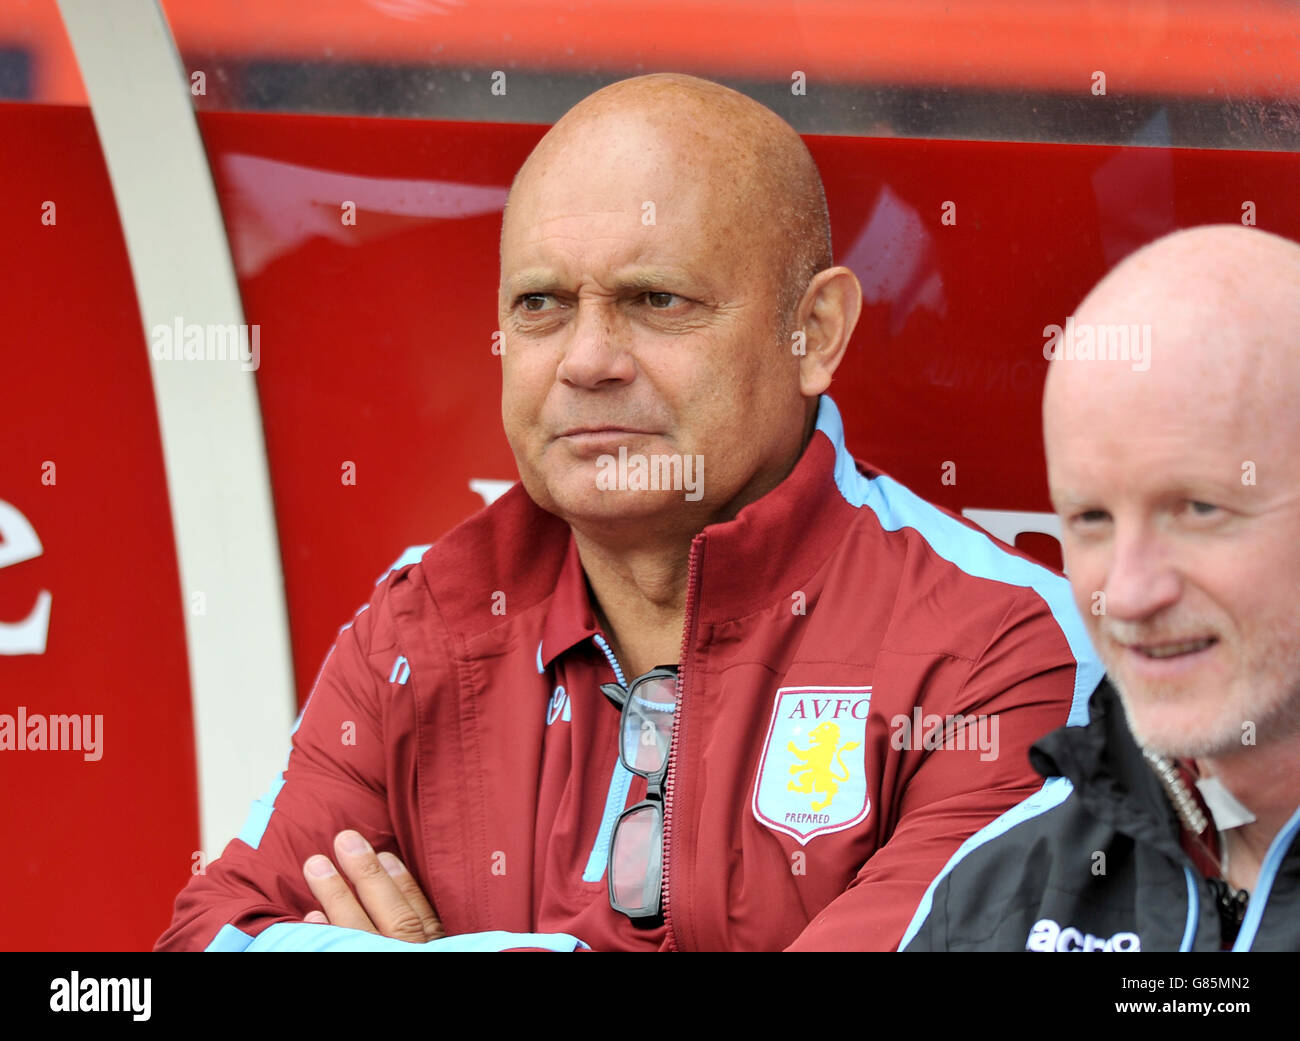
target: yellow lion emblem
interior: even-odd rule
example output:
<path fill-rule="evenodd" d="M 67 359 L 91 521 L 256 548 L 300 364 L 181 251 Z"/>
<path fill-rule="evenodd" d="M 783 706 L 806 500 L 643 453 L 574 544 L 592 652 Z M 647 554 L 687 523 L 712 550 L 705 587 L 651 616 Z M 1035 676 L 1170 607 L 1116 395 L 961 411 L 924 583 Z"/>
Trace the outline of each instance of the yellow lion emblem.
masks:
<path fill-rule="evenodd" d="M 860 742 L 855 741 L 839 746 L 840 730 L 836 723 L 825 721 L 809 732 L 810 747 L 802 750 L 791 740 L 787 749 L 801 761 L 790 767 L 790 772 L 799 779 L 788 782 L 788 790 L 808 794 L 815 791 L 825 796 L 822 802 L 812 801 L 811 810 L 819 811 L 829 806 L 838 790 L 840 782 L 848 781 L 850 775 L 841 755 L 859 747 Z M 842 775 L 834 772 L 833 761 L 838 761 Z"/>

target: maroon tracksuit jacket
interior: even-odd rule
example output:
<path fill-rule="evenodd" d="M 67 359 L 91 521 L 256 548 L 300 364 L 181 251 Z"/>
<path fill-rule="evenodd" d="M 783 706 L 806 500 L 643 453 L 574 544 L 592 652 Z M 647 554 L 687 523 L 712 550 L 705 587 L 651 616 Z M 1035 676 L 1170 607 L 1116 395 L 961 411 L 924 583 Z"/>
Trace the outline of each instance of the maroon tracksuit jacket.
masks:
<path fill-rule="evenodd" d="M 393 569 L 331 649 L 297 728 L 286 768 L 223 854 L 183 890 L 158 949 L 498 949 L 517 947 L 674 950 L 884 949 L 895 948 L 927 887 L 964 839 L 1041 786 L 1026 757 L 1029 744 L 1061 724 L 1086 722 L 1086 702 L 1101 676 L 1064 579 L 851 458 L 834 403 L 822 397 L 816 432 L 789 478 L 730 522 L 707 527 L 693 542 L 666 805 L 664 922 L 644 929 L 610 907 L 605 872 L 610 830 L 618 813 L 643 798 L 647 784 L 617 763 L 618 710 L 599 687 L 623 677 L 594 621 L 584 576 L 568 526 L 533 503 L 519 485 L 428 549 L 418 563 Z M 434 905 L 450 939 L 419 946 L 301 920 L 315 906 L 301 864 L 347 827 L 402 858 Z"/>

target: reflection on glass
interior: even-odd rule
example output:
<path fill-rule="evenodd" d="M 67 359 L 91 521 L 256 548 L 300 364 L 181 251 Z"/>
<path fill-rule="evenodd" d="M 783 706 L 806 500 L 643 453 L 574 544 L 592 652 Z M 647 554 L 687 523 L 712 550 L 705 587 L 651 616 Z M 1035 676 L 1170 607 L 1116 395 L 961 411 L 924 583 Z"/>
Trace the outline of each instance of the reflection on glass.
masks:
<path fill-rule="evenodd" d="M 407 227 L 411 221 L 465 218 L 503 210 L 508 188 L 434 180 L 371 177 L 335 172 L 249 155 L 231 154 L 219 160 L 230 190 L 228 200 L 232 252 L 240 279 L 257 275 L 269 262 L 317 236 L 354 246 L 392 232 L 395 226 Z"/>
<path fill-rule="evenodd" d="M 882 2 L 834 0 L 632 0 L 609 5 L 521 0 L 291 0 L 212 5 L 209 0 L 162 0 L 186 68 L 203 89 L 193 91 L 196 107 L 551 124 L 575 102 L 606 83 L 640 73 L 665 70 L 693 73 L 731 85 L 767 104 L 803 133 L 1126 144 L 1161 113 L 1174 146 L 1291 150 L 1300 145 L 1300 6 L 1285 0 L 1134 4 L 1127 0 L 1049 3 L 1001 0 Z"/>
<path fill-rule="evenodd" d="M 0 101 L 13 101 L 71 105 L 86 105 L 87 99 L 79 70 L 55 0 L 0 0 Z"/>

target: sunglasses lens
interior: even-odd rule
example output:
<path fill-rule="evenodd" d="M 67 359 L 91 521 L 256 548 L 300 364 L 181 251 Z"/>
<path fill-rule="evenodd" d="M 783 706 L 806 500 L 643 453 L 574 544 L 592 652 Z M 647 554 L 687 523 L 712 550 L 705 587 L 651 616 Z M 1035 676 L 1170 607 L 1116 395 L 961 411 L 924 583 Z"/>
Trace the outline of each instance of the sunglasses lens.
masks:
<path fill-rule="evenodd" d="M 676 698 L 676 683 L 674 677 L 664 677 L 636 684 L 631 692 L 623 714 L 623 726 L 621 752 L 624 764 L 629 769 L 647 775 L 654 775 L 663 769 L 668 757 Z"/>
<path fill-rule="evenodd" d="M 659 906 L 662 859 L 662 812 L 658 804 L 640 806 L 626 812 L 618 821 L 613 838 L 610 862 L 610 884 L 611 894 L 617 906 L 626 913 L 654 914 Z"/>

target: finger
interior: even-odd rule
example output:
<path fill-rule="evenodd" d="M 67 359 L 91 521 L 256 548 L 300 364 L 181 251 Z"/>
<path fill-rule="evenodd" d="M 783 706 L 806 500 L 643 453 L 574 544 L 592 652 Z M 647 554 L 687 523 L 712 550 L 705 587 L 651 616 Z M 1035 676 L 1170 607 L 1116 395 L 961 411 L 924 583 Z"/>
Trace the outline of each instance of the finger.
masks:
<path fill-rule="evenodd" d="M 417 881 L 395 854 L 384 850 L 377 856 L 407 901 L 420 917 L 425 931 L 426 938 L 430 940 L 442 938 L 446 935 L 434 910 L 421 890 Z"/>
<path fill-rule="evenodd" d="M 313 894 L 328 919 L 328 924 L 378 933 L 378 929 L 360 905 L 346 882 L 340 875 L 327 857 L 318 854 L 309 858 L 304 864 L 304 875 Z"/>
<path fill-rule="evenodd" d="M 313 910 L 304 916 L 304 921 L 313 924 L 330 924 L 326 915 L 322 912 L 318 910 Z"/>
<path fill-rule="evenodd" d="M 413 943 L 423 943 L 426 939 L 425 927 L 420 915 L 412 906 L 379 860 L 370 844 L 357 831 L 345 830 L 336 836 L 335 849 L 340 869 L 355 887 L 357 896 L 370 919 L 379 932 L 388 937 Z"/>

